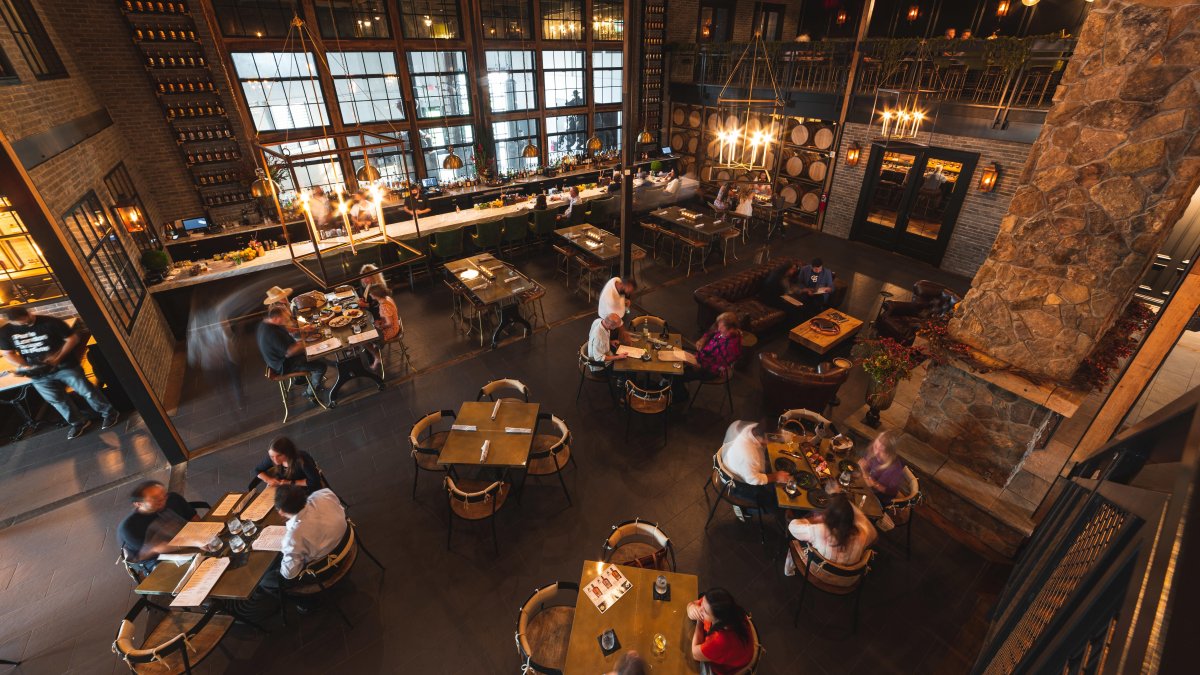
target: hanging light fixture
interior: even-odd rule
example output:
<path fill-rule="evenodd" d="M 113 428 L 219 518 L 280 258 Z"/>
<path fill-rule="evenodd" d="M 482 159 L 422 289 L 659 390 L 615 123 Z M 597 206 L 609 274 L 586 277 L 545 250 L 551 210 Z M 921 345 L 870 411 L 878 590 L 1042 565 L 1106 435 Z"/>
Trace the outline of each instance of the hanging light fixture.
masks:
<path fill-rule="evenodd" d="M 1001 17 L 1002 18 L 1007 16 L 1009 12 L 1010 8 L 1010 4 L 1009 0 L 1000 0 L 997 6 L 996 13 L 997 17 Z"/>
<path fill-rule="evenodd" d="M 586 148 L 589 153 L 596 153 L 603 149 L 603 142 L 598 136 L 594 135 L 586 142 Z"/>
<path fill-rule="evenodd" d="M 256 199 L 271 198 L 278 192 L 279 188 L 278 184 L 274 181 L 268 178 L 266 172 L 261 168 L 256 168 L 257 179 L 250 186 L 251 195 Z"/>
<path fill-rule="evenodd" d="M 723 121 L 714 141 L 717 159 L 712 169 L 732 169 L 735 176 L 741 173 L 762 172 L 765 181 L 770 182 L 770 160 L 773 156 L 772 147 L 777 135 L 776 125 L 783 103 L 772 67 L 771 55 L 763 41 L 761 24 L 756 30 L 752 41 L 745 48 L 731 69 L 727 80 L 717 98 L 717 113 Z M 757 93 L 769 88 L 772 94 L 769 98 Z"/>
<path fill-rule="evenodd" d="M 1021 3 L 1025 6 L 1032 7 L 1038 4 L 1041 0 L 1021 0 Z"/>
<path fill-rule="evenodd" d="M 839 10 L 836 16 L 835 20 L 837 25 L 844 25 L 848 18 L 848 13 L 844 10 Z"/>
<path fill-rule="evenodd" d="M 532 140 L 530 139 L 522 150 L 522 157 L 530 159 L 537 159 L 540 155 L 539 150 Z"/>
<path fill-rule="evenodd" d="M 442 163 L 442 168 L 448 170 L 457 170 L 463 168 L 464 164 L 462 160 L 455 152 L 453 147 L 450 147 L 450 152 L 444 159 Z"/>
<path fill-rule="evenodd" d="M 931 119 L 928 113 L 921 107 L 920 96 L 924 94 L 935 94 L 934 90 L 920 89 L 888 89 L 880 88 L 876 92 L 872 114 L 873 126 L 878 115 L 879 134 L 886 140 L 905 140 L 915 138 L 921 131 L 923 124 Z"/>
<path fill-rule="evenodd" d="M 652 143 L 654 139 L 652 134 L 648 130 L 644 129 L 638 134 L 637 141 L 640 144 Z"/>
<path fill-rule="evenodd" d="M 381 176 L 380 172 L 368 162 L 365 162 L 363 167 L 359 168 L 356 174 L 356 178 L 359 183 L 372 183 L 379 180 Z"/>
<path fill-rule="evenodd" d="M 910 6 L 907 12 L 907 19 L 909 22 L 913 22 L 919 18 L 920 12 L 919 6 L 914 4 Z M 1026 0 L 1022 0 L 1023 2 Z"/>
<path fill-rule="evenodd" d="M 998 180 L 999 170 L 999 165 L 993 162 L 991 165 L 983 168 L 978 185 L 978 190 L 982 192 L 989 193 L 994 191 Z"/>

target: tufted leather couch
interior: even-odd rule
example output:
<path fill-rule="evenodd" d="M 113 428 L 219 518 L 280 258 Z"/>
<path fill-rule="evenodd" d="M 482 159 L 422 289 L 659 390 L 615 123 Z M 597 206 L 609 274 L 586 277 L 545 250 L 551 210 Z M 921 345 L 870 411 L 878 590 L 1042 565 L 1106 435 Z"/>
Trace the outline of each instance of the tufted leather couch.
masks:
<path fill-rule="evenodd" d="M 878 336 L 891 338 L 906 345 L 911 345 L 919 328 L 927 319 L 949 313 L 961 299 L 954 291 L 938 283 L 926 280 L 914 282 L 912 299 L 908 302 L 889 300 L 883 302 L 876 323 Z"/>
<path fill-rule="evenodd" d="M 837 391 L 848 378 L 852 368 L 834 366 L 827 362 L 821 364 L 820 370 L 781 357 L 775 353 L 765 352 L 759 355 L 760 365 L 760 380 L 763 394 L 764 414 L 772 418 L 786 410 L 801 408 L 824 414 L 836 397 Z"/>
<path fill-rule="evenodd" d="M 694 299 L 698 305 L 697 318 L 698 325 L 703 331 L 710 327 L 718 314 L 727 311 L 735 312 L 739 317 L 742 329 L 758 334 L 776 326 L 788 317 L 788 313 L 776 307 L 763 303 L 759 296 L 764 282 L 774 269 L 794 263 L 803 266 L 803 260 L 788 258 L 777 258 L 766 263 L 704 285 L 694 291 Z M 832 308 L 838 307 L 845 297 L 847 290 L 846 282 L 839 281 L 834 271 L 834 288 L 827 305 Z"/>

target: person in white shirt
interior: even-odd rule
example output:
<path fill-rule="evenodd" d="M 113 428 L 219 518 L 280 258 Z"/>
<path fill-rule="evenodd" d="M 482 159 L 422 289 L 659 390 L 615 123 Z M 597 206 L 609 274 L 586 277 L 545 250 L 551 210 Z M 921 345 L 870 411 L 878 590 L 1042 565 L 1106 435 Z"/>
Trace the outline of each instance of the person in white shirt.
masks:
<path fill-rule="evenodd" d="M 678 193 L 681 186 L 681 181 L 679 177 L 672 175 L 668 180 L 663 190 L 665 194 L 674 195 Z"/>
<path fill-rule="evenodd" d="M 368 199 L 365 190 L 357 190 L 353 196 L 353 202 L 349 210 L 349 214 L 351 223 L 356 232 L 365 230 L 377 224 L 376 209 L 376 205 Z"/>
<path fill-rule="evenodd" d="M 572 186 L 567 193 L 567 200 L 568 206 L 559 216 L 559 220 L 566 220 L 570 218 L 576 205 L 580 204 L 582 200 L 578 186 Z"/>
<path fill-rule="evenodd" d="M 744 421 L 734 421 L 727 430 L 723 444 L 718 451 L 722 463 L 736 482 L 731 492 L 734 496 L 767 505 L 773 496 L 773 482 L 787 482 L 791 475 L 785 471 L 771 473 L 766 450 L 766 428 L 763 424 Z M 734 510 L 739 518 L 743 517 L 741 509 L 735 506 Z"/>
<path fill-rule="evenodd" d="M 344 509 L 336 495 L 330 489 L 320 489 L 309 495 L 302 486 L 282 485 L 276 488 L 275 510 L 287 520 L 281 548 L 282 557 L 279 572 L 284 579 L 295 579 L 307 565 L 331 553 L 342 542 L 347 530 L 347 522 Z"/>
<path fill-rule="evenodd" d="M 789 533 L 797 540 L 807 542 L 824 558 L 837 564 L 851 566 L 861 561 L 867 549 L 876 539 L 876 531 L 862 511 L 854 505 L 843 492 L 832 495 L 829 504 L 823 512 L 804 518 L 792 520 L 788 527 Z M 825 572 L 814 565 L 810 571 L 827 583 L 844 586 L 854 583 L 856 579 Z M 790 553 L 785 560 L 785 575 L 794 575 L 797 566 L 804 565 L 806 561 L 794 560 Z"/>
<path fill-rule="evenodd" d="M 623 279 L 619 277 L 613 277 L 605 285 L 599 293 L 598 312 L 598 317 L 605 317 L 611 314 L 616 314 L 620 317 L 624 317 L 628 310 L 633 293 L 638 289 L 638 283 L 633 278 Z"/>
<path fill-rule="evenodd" d="M 624 354 L 616 354 L 612 352 L 619 343 L 618 339 L 613 337 L 613 331 L 619 330 L 623 324 L 621 317 L 615 314 L 610 314 L 603 318 L 597 318 L 592 324 L 588 341 L 584 346 L 586 357 L 596 363 L 604 363 L 606 366 L 589 366 L 593 372 L 598 372 L 604 369 L 610 362 L 626 358 Z"/>

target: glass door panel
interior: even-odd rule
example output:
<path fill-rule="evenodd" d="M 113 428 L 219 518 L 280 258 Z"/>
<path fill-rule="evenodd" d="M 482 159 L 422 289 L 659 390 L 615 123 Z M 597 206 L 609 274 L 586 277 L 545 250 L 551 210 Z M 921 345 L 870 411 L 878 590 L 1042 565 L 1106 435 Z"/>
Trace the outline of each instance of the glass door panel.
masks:
<path fill-rule="evenodd" d="M 906 233 L 931 240 L 938 239 L 947 215 L 947 210 L 953 201 L 956 187 L 963 168 L 963 163 L 933 158 L 928 158 L 923 169 L 921 183 L 907 221 Z"/>
<path fill-rule="evenodd" d="M 917 159 L 915 155 L 893 152 L 885 152 L 879 167 L 874 191 L 868 197 L 868 210 L 866 220 L 870 224 L 889 229 L 895 229 L 899 220 L 908 178 Z"/>

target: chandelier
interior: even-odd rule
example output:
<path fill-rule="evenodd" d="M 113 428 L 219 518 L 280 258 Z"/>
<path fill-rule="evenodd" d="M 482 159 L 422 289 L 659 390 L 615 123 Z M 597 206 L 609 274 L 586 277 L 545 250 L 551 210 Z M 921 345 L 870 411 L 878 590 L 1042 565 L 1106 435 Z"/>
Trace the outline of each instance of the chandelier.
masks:
<path fill-rule="evenodd" d="M 714 140 L 716 161 L 710 170 L 732 169 L 734 176 L 760 170 L 770 182 L 769 158 L 773 156 L 771 149 L 778 134 L 777 124 L 783 103 L 771 64 L 774 57 L 767 48 L 760 28 L 738 58 L 717 98 L 717 113 L 721 121 Z"/>
<path fill-rule="evenodd" d="M 881 89 L 876 90 L 872 113 L 872 133 L 876 133 L 885 140 L 908 140 L 916 138 L 927 124 L 931 134 L 933 118 L 922 106 L 921 99 L 922 95 L 935 94 L 934 90 L 918 89 Z"/>

